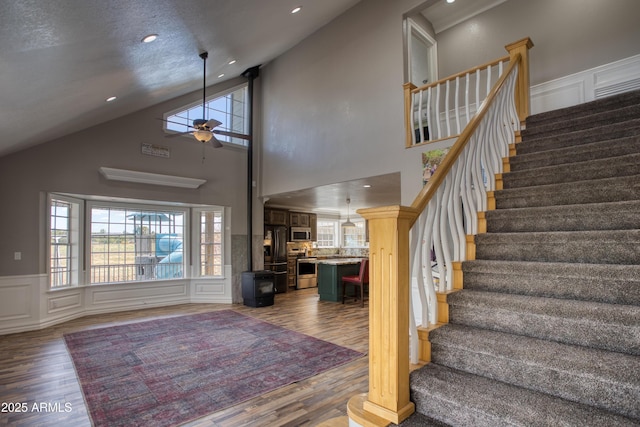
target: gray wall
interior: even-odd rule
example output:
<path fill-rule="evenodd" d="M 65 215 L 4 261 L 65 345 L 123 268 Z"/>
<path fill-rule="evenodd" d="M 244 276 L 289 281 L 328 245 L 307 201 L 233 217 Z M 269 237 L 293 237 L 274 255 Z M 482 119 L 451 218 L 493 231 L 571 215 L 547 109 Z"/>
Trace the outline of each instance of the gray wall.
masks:
<path fill-rule="evenodd" d="M 246 149 L 213 149 L 208 146 L 203 164 L 201 145 L 183 137 L 165 138 L 160 120 L 164 113 L 199 99 L 201 93 L 195 92 L 182 97 L 66 137 L 0 158 L 0 197 L 3 207 L 0 214 L 0 276 L 45 273 L 45 229 L 44 222 L 46 207 L 44 195 L 48 192 L 59 192 L 199 204 L 212 204 L 232 207 L 231 234 L 246 235 Z M 97 170 L 102 166 L 163 174 L 206 179 L 206 184 L 195 190 L 111 181 L 106 180 Z M 141 142 L 170 147 L 171 155 L 169 159 L 141 155 Z M 236 79 L 208 89 L 209 94 L 247 80 Z M 22 251 L 22 261 L 14 261 L 13 254 Z"/>
<path fill-rule="evenodd" d="M 420 162 L 419 153 L 407 153 L 403 144 L 403 14 L 421 2 L 413 0 L 364 0 L 280 57 L 266 66 L 263 73 L 264 116 L 263 151 L 264 170 L 262 194 L 266 196 L 287 191 L 405 170 L 408 163 L 418 168 Z M 402 185 L 409 181 L 403 171 Z"/>
<path fill-rule="evenodd" d="M 535 85 L 640 53 L 640 2 L 636 0 L 510 0 L 437 35 L 440 77 L 444 77 L 506 54 L 504 45 L 529 36 L 535 45 L 531 52 L 531 84 Z"/>
<path fill-rule="evenodd" d="M 402 83 L 404 79 L 402 22 L 405 13 L 413 13 L 428 2 L 405 0 L 363 0 L 350 10 L 266 66 L 264 70 L 264 175 L 261 189 L 264 196 L 379 174 L 402 171 L 402 204 L 412 203 L 421 186 L 420 159 L 420 149 L 404 149 L 404 140 Z M 528 36 L 533 40 L 531 76 L 533 85 L 640 53 L 640 26 L 637 21 L 640 11 L 640 2 L 632 0 L 510 0 L 492 9 L 437 35 L 440 78 L 506 55 L 505 45 Z M 439 148 L 435 144 L 427 149 Z"/>

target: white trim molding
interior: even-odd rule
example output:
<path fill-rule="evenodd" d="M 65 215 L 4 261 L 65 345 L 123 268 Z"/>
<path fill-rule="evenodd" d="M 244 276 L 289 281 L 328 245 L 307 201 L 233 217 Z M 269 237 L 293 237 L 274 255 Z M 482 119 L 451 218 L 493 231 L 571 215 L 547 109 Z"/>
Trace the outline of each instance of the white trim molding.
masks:
<path fill-rule="evenodd" d="M 122 181 L 134 183 L 139 183 L 155 185 L 169 186 L 183 188 L 195 189 L 206 183 L 206 180 L 193 178 L 175 176 L 136 171 L 111 168 L 107 167 L 100 167 L 99 171 L 106 179 L 111 180 Z"/>

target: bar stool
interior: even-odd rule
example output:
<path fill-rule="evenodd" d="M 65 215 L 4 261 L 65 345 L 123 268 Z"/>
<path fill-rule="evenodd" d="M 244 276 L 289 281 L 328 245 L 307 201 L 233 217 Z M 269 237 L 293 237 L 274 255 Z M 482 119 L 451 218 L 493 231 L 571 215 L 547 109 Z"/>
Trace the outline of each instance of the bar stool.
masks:
<path fill-rule="evenodd" d="M 354 292 L 356 287 L 359 287 L 360 293 L 360 297 L 361 307 L 364 307 L 364 286 L 369 284 L 369 270 L 368 266 L 369 260 L 367 259 L 363 259 L 360 264 L 360 271 L 358 275 L 347 275 L 341 277 L 342 285 L 342 302 L 344 305 L 346 294 L 346 285 L 351 284 L 354 288 Z"/>

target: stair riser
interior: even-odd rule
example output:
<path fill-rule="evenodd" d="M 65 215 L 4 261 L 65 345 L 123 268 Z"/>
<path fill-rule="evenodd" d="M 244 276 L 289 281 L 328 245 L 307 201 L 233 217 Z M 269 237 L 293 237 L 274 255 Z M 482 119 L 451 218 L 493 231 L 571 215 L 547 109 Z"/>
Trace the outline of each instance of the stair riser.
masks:
<path fill-rule="evenodd" d="M 636 355 L 640 355 L 640 344 L 637 339 L 640 329 L 640 325 L 630 326 L 622 329 L 620 323 L 606 323 L 601 319 L 590 318 L 576 319 L 550 315 L 512 311 L 504 307 L 480 307 L 458 306 L 450 305 L 450 322 L 452 323 L 537 338 L 568 344 L 586 346 L 606 350 Z"/>
<path fill-rule="evenodd" d="M 495 192 L 497 209 L 523 208 L 530 207 L 557 206 L 580 204 L 601 203 L 627 201 L 640 200 L 640 175 L 627 177 L 614 178 L 592 181 L 582 181 L 573 183 L 569 186 L 564 184 L 551 185 L 538 187 L 511 189 Z"/>
<path fill-rule="evenodd" d="M 489 234 L 477 235 L 476 240 L 476 259 L 484 260 L 530 261 L 545 262 L 580 263 L 607 264 L 640 264 L 640 239 L 638 230 L 624 232 L 562 233 L 539 233 Z M 612 233 L 608 237 L 603 233 Z"/>
<path fill-rule="evenodd" d="M 611 383 L 607 378 L 587 377 L 574 372 L 559 370 L 552 366 L 528 365 L 501 355 L 494 355 L 456 348 L 435 340 L 431 342 L 433 362 L 445 366 L 544 393 L 572 401 L 591 405 L 602 409 L 616 412 L 632 417 L 640 417 L 640 412 L 636 399 L 632 396 L 637 396 L 640 390 L 628 384 L 618 384 L 614 392 L 617 396 L 616 401 L 611 401 Z"/>
<path fill-rule="evenodd" d="M 492 233 L 523 232 L 568 231 L 607 230 L 618 230 L 635 229 L 640 226 L 640 202 L 633 203 L 602 204 L 572 205 L 565 207 L 554 207 L 508 210 L 504 209 L 486 212 L 487 232 Z M 608 218 L 604 222 L 602 218 Z"/>
<path fill-rule="evenodd" d="M 625 138 L 614 140 L 610 140 L 586 145 L 579 150 L 574 147 L 563 148 L 542 152 L 515 156 L 510 159 L 510 168 L 511 172 L 516 172 L 544 167 L 608 158 L 618 157 L 631 154 L 640 153 L 640 136 Z"/>
<path fill-rule="evenodd" d="M 550 123 L 543 123 L 533 126 L 529 126 L 521 132 L 523 140 L 530 138 L 541 137 L 563 133 L 592 129 L 611 124 L 624 122 L 638 118 L 640 118 L 640 105 L 633 105 L 627 107 L 591 115 L 570 119 L 562 120 Z"/>
<path fill-rule="evenodd" d="M 610 278 L 592 278 L 564 276 L 551 276 L 547 277 L 534 274 L 526 275 L 515 271 L 511 274 L 464 272 L 464 289 L 501 293 L 507 293 L 531 296 L 599 302 L 614 304 L 640 305 L 640 281 L 635 281 L 622 279 L 618 280 Z"/>
<path fill-rule="evenodd" d="M 533 138 L 526 140 L 516 146 L 517 154 L 529 154 L 553 150 L 561 148 L 576 147 L 608 140 L 625 138 L 638 136 L 640 129 L 640 119 L 636 119 L 625 123 L 618 123 L 596 129 L 591 129 L 564 134 L 548 136 L 543 138 Z"/>

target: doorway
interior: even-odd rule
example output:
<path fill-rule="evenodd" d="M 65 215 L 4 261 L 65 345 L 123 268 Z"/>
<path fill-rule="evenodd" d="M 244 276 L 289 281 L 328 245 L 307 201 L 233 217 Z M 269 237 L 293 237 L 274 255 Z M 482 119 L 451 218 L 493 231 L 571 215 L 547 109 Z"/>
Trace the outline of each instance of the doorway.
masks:
<path fill-rule="evenodd" d="M 407 55 L 406 54 L 407 61 L 406 68 L 408 75 L 408 81 L 419 87 L 437 81 L 437 51 L 436 40 L 422 27 L 417 22 L 410 18 L 405 19 Z"/>

